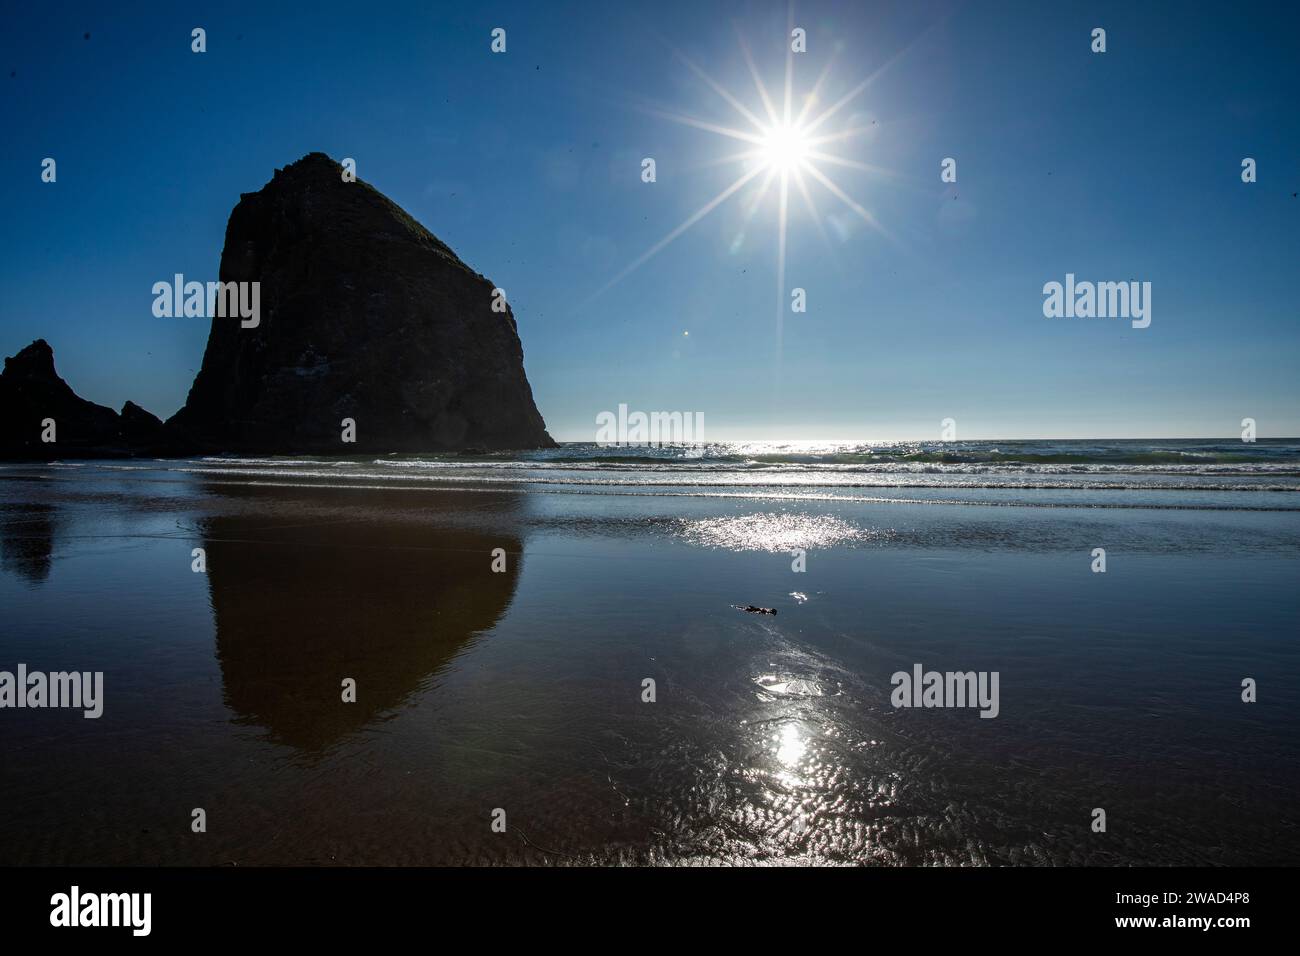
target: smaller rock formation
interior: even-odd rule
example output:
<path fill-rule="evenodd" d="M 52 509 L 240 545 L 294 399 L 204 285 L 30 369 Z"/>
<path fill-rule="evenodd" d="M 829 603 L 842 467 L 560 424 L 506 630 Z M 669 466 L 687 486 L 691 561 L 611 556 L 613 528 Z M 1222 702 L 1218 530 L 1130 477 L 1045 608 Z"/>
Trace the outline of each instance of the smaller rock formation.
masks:
<path fill-rule="evenodd" d="M 51 346 L 44 340 L 39 339 L 6 360 L 0 378 L 0 456 L 7 458 L 53 459 L 63 457 L 117 456 L 126 453 L 119 415 L 111 409 L 83 399 L 56 373 Z M 47 430 L 47 420 L 53 420 L 54 442 L 44 442 L 41 437 Z"/>
<path fill-rule="evenodd" d="M 161 419 L 129 400 L 123 406 L 120 415 L 122 435 L 128 447 L 136 454 L 163 455 L 178 449 L 176 436 L 167 429 Z"/>

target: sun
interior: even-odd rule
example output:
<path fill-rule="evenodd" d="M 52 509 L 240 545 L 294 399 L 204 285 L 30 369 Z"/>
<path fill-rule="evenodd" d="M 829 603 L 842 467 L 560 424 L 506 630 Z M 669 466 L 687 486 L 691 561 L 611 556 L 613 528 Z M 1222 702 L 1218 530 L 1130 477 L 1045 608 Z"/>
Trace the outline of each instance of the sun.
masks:
<path fill-rule="evenodd" d="M 757 152 L 757 157 L 764 167 L 772 169 L 780 173 L 788 173 L 798 170 L 808 157 L 811 150 L 809 139 L 800 126 L 793 124 L 776 124 L 764 130 Z"/>
<path fill-rule="evenodd" d="M 731 126 L 655 107 L 644 108 L 652 115 L 719 135 L 742 144 L 742 150 L 720 157 L 708 165 L 739 165 L 738 177 L 595 291 L 586 301 L 591 302 L 648 261 L 741 190 L 748 188 L 746 223 L 765 196 L 773 195 L 776 210 L 775 317 L 778 356 L 781 348 L 785 312 L 791 306 L 786 296 L 787 241 L 792 203 L 802 200 L 807 216 L 829 249 L 834 247 L 814 194 L 818 186 L 890 242 L 895 240 L 863 205 L 842 189 L 830 172 L 834 166 L 878 176 L 895 174 L 827 148 L 853 149 L 860 136 L 876 133 L 874 120 L 869 128 L 855 115 L 844 121 L 845 108 L 864 92 L 900 55 L 894 57 L 841 96 L 828 103 L 827 82 L 836 53 L 832 50 L 810 90 L 801 96 L 795 92 L 793 51 L 787 44 L 784 75 L 777 98 L 771 95 L 742 35 L 739 42 L 758 97 L 749 106 L 678 49 L 672 54 L 735 111 L 741 123 Z M 838 233 L 843 231 L 842 215 L 826 218 Z M 793 30 L 793 5 L 788 26 Z"/>

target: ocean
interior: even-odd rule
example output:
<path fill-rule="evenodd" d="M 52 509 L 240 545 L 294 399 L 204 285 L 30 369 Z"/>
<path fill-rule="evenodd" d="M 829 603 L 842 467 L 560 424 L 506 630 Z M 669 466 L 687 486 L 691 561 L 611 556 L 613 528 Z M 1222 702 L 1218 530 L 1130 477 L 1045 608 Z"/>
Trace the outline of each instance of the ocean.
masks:
<path fill-rule="evenodd" d="M 996 865 L 1283 864 L 1299 860 L 1300 715 L 1300 440 L 1218 440 L 716 443 L 685 447 L 625 448 L 572 443 L 547 451 L 498 455 L 201 458 L 0 465 L 0 671 L 103 672 L 101 717 L 69 709 L 0 707 L 0 864 L 765 864 Z M 897 707 L 899 674 L 996 674 L 997 713 L 948 700 Z"/>

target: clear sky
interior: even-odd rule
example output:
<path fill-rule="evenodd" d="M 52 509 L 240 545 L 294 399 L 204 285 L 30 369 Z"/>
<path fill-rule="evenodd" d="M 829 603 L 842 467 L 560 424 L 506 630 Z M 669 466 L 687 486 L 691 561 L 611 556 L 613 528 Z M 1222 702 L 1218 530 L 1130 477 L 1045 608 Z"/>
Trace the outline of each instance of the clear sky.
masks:
<path fill-rule="evenodd" d="M 779 188 L 758 175 L 637 269 L 607 284 L 754 165 L 722 160 L 753 145 L 668 116 L 752 132 L 752 124 L 685 62 L 688 58 L 760 120 L 766 114 L 739 43 L 742 36 L 780 113 L 789 26 L 786 3 L 252 3 L 10 6 L 0 41 L 0 352 L 8 356 L 38 336 L 52 342 L 59 371 L 82 396 L 118 408 L 128 397 L 165 418 L 182 404 L 206 343 L 209 320 L 153 317 L 151 286 L 174 275 L 215 280 L 227 218 L 240 193 L 258 190 L 276 169 L 313 150 L 356 159 L 359 171 L 510 295 L 537 404 L 557 439 L 593 440 L 597 413 L 618 408 L 704 412 L 708 438 L 938 438 L 941 418 L 955 418 L 958 438 L 1231 436 L 1252 416 L 1262 436 L 1300 436 L 1300 13 L 1294 4 L 1090 3 L 798 3 L 792 21 L 807 32 L 807 52 L 792 55 L 794 114 L 830 62 L 812 117 L 873 76 L 817 133 L 862 132 L 816 147 L 847 162 L 813 162 L 877 223 L 874 228 L 808 173 L 815 217 L 790 179 L 784 305 L 778 333 Z M 1042 285 L 1072 273 L 1088 281 L 1150 281 L 1151 327 L 1133 330 L 1127 320 L 1044 318 Z M 191 53 L 190 30 L 206 28 L 208 52 Z M 41 183 L 42 158 L 57 159 L 57 183 Z M 492 28 L 506 28 L 506 53 L 490 52 Z M 1258 182 L 1241 182 L 1242 158 L 1257 160 Z M 957 160 L 957 183 L 940 182 L 940 162 Z M 1093 27 L 1107 29 L 1105 54 L 1090 51 Z M 792 288 L 806 290 L 807 312 L 790 312 Z M 642 183 L 642 158 L 655 158 L 657 182 Z"/>

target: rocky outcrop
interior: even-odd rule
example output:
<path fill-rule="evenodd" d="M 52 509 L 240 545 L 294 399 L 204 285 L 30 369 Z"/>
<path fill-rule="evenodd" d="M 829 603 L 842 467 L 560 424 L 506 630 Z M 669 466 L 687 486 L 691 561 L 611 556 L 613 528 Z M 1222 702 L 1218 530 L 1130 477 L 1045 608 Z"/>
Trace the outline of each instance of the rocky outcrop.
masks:
<path fill-rule="evenodd" d="M 531 396 L 513 312 L 494 286 L 389 199 L 362 181 L 344 181 L 341 166 L 319 152 L 279 170 L 261 191 L 243 195 L 229 218 L 219 272 L 222 283 L 258 283 L 256 321 L 232 315 L 213 318 L 203 362 L 183 408 L 166 423 L 129 401 L 120 413 L 80 398 L 55 372 L 51 347 L 40 339 L 7 360 L 0 381 L 0 458 L 38 459 L 235 452 L 340 454 L 517 449 L 554 446 Z M 55 442 L 43 442 L 47 419 L 55 420 Z"/>
<path fill-rule="evenodd" d="M 175 433 L 166 427 L 161 419 L 132 402 L 127 400 L 120 413 L 121 431 L 127 446 L 137 453 L 164 454 L 171 452 L 185 453 L 185 445 L 184 436 Z"/>
<path fill-rule="evenodd" d="M 214 317 L 202 365 L 183 408 L 168 423 L 206 451 L 339 454 L 522 448 L 552 445 L 524 374 L 521 344 L 511 310 L 493 311 L 493 284 L 463 263 L 453 251 L 391 201 L 363 181 L 344 182 L 341 166 L 323 154 L 313 153 L 279 171 L 261 191 L 242 195 L 228 222 L 219 276 L 223 283 L 259 283 L 259 313 L 255 326 L 236 317 Z M 355 442 L 344 442 L 345 419 L 352 420 Z"/>
<path fill-rule="evenodd" d="M 51 459 L 69 457 L 115 456 L 127 453 L 119 415 L 110 408 L 83 399 L 56 373 L 52 349 L 44 339 L 38 339 L 5 361 L 0 378 L 0 454 L 7 458 Z"/>

